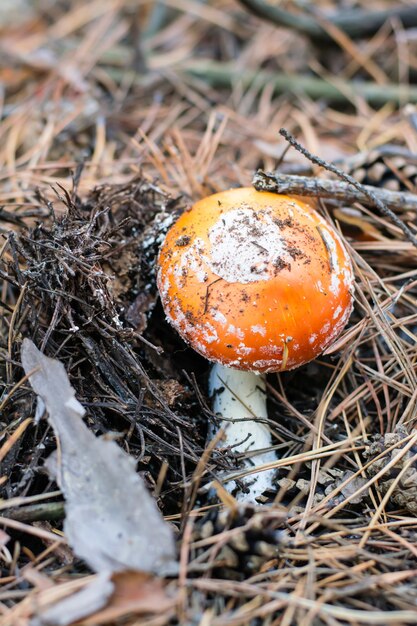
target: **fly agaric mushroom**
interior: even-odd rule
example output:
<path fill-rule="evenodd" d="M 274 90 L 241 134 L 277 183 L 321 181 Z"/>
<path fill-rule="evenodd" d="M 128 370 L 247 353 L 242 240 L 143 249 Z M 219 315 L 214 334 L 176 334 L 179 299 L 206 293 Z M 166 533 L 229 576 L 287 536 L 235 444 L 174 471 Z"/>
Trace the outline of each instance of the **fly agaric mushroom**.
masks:
<path fill-rule="evenodd" d="M 162 302 L 168 320 L 185 340 L 199 353 L 214 363 L 209 379 L 209 389 L 214 399 L 213 411 L 224 418 L 225 444 L 245 456 L 243 468 L 252 468 L 276 460 L 275 453 L 271 449 L 271 435 L 267 424 L 265 381 L 259 374 L 289 370 L 300 366 L 315 358 L 333 342 L 347 323 L 352 310 L 353 273 L 349 257 L 336 231 L 308 204 L 299 198 L 258 191 L 251 188 L 238 188 L 212 195 L 199 201 L 189 210 L 184 212 L 168 232 L 159 254 L 157 279 Z M 242 480 L 246 491 L 237 493 L 238 500 L 253 501 L 272 485 L 274 470 L 266 469 Z M 226 486 L 230 491 L 236 487 L 232 479 Z"/>

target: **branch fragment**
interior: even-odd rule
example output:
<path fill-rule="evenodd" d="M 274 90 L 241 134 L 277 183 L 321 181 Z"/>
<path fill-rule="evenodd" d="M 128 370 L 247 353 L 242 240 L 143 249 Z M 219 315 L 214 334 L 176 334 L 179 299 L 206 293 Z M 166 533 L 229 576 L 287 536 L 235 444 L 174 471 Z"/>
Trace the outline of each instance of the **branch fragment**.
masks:
<path fill-rule="evenodd" d="M 281 128 L 279 132 L 288 142 L 291 145 L 304 156 L 313 163 L 333 173 L 360 192 L 366 195 L 373 206 L 377 207 L 381 214 L 389 219 L 403 232 L 406 237 L 413 245 L 417 247 L 417 237 L 405 223 L 378 197 L 367 188 L 368 186 L 363 185 L 357 181 L 351 176 L 334 165 L 323 160 L 310 152 L 305 148 L 285 129 Z"/>
<path fill-rule="evenodd" d="M 183 72 L 206 82 L 216 88 L 231 88 L 238 82 L 245 88 L 255 85 L 260 89 L 268 85 L 272 89 L 274 94 L 303 94 L 315 100 L 322 98 L 331 103 L 339 103 L 354 102 L 360 98 L 375 106 L 381 106 L 389 102 L 400 104 L 406 101 L 410 103 L 417 103 L 417 87 L 403 84 L 398 85 L 394 84 L 379 85 L 368 81 L 346 81 L 333 76 L 327 80 L 311 76 L 293 75 L 277 72 L 242 69 L 238 68 L 235 63 L 227 63 L 208 60 L 193 60 L 187 62 L 182 68 Z M 108 70 L 109 75 L 117 80 L 121 80 L 123 72 L 114 67 L 112 72 Z"/>
<path fill-rule="evenodd" d="M 281 174 L 277 172 L 265 172 L 260 169 L 255 173 L 252 184 L 259 191 L 267 191 L 284 194 L 294 194 L 307 197 L 326 198 L 337 200 L 350 204 L 356 202 L 369 206 L 375 206 L 375 201 L 371 200 L 369 194 L 373 195 L 389 209 L 400 211 L 417 211 L 417 195 L 405 192 L 397 192 L 368 185 L 360 185 L 366 192 L 353 187 L 351 183 L 303 176 Z"/>
<path fill-rule="evenodd" d="M 412 6 L 395 6 L 397 7 L 376 11 L 368 11 L 360 10 L 339 12 L 332 17 L 326 15 L 326 21 L 343 32 L 350 37 L 354 39 L 364 38 L 373 36 L 386 22 L 393 19 L 402 23 L 404 28 L 412 28 L 417 26 L 417 8 Z M 246 9 L 258 17 L 279 26 L 291 28 L 313 39 L 333 41 L 330 33 L 313 17 L 303 14 L 294 14 L 262 0 L 238 0 Z"/>

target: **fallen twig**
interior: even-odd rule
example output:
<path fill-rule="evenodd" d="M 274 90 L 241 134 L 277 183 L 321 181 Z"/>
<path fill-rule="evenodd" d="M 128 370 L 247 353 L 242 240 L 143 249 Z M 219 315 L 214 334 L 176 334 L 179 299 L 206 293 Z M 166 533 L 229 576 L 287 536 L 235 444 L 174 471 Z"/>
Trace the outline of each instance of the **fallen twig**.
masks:
<path fill-rule="evenodd" d="M 5 518 L 27 523 L 44 520 L 49 521 L 53 521 L 63 519 L 65 515 L 65 510 L 64 503 L 62 502 L 43 503 L 30 505 L 23 507 L 17 507 L 4 510 L 3 514 Z"/>
<path fill-rule="evenodd" d="M 288 142 L 291 145 L 304 156 L 313 163 L 331 172 L 360 192 L 367 196 L 370 202 L 373 206 L 377 207 L 379 211 L 389 219 L 403 232 L 406 237 L 413 245 L 417 247 L 417 237 L 403 221 L 378 197 L 363 185 L 357 181 L 351 176 L 334 165 L 325 161 L 313 154 L 305 148 L 285 129 L 281 128 L 279 132 Z"/>
<path fill-rule="evenodd" d="M 403 84 L 399 85 L 392 84 L 378 85 L 372 82 L 358 82 L 342 80 L 331 76 L 331 82 L 317 77 L 294 75 L 284 73 L 244 69 L 233 63 L 224 63 L 212 61 L 190 61 L 181 68 L 184 73 L 202 79 L 214 87 L 229 88 L 239 82 L 245 89 L 255 83 L 260 89 L 266 86 L 273 89 L 274 94 L 288 93 L 298 93 L 303 94 L 313 99 L 323 98 L 332 103 L 344 103 L 361 98 L 374 105 L 380 106 L 390 102 L 399 103 L 404 102 L 417 103 L 417 87 Z M 116 78 L 114 68 L 112 72 L 108 70 L 110 75 Z M 123 70 L 118 70 L 120 79 L 123 75 Z"/>
<path fill-rule="evenodd" d="M 401 22 L 404 28 L 412 28 L 417 26 L 417 8 L 412 6 L 397 6 L 393 8 L 377 11 L 366 11 L 360 10 L 336 13 L 333 17 L 326 16 L 326 20 L 352 38 L 363 38 L 372 36 L 389 20 L 393 19 Z M 330 34 L 315 18 L 305 14 L 295 14 L 261 0 L 238 0 L 246 9 L 258 17 L 280 26 L 288 27 L 314 39 L 325 40 L 333 40 Z"/>
<path fill-rule="evenodd" d="M 295 194 L 310 197 L 330 198 L 343 201 L 348 204 L 358 202 L 367 206 L 374 205 L 369 196 L 361 190 L 354 187 L 350 183 L 312 177 L 282 174 L 275 172 L 265 172 L 259 169 L 254 176 L 252 183 L 255 188 L 260 191 L 269 191 L 286 194 Z M 396 192 L 368 185 L 361 185 L 369 193 L 371 193 L 392 210 L 407 211 L 417 211 L 417 195 L 405 192 Z"/>

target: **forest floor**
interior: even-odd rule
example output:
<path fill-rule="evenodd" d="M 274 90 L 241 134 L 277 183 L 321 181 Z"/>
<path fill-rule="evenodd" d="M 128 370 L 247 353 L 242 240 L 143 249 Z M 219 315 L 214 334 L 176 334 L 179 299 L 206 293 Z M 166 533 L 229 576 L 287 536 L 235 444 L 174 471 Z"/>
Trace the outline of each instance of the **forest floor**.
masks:
<path fill-rule="evenodd" d="M 417 8 L 391 1 L 294 3 L 257 0 L 143 0 L 1 0 L 0 23 L 0 626 L 86 624 L 240 626 L 397 625 L 417 623 L 417 248 L 417 109 Z M 296 370 L 268 376 L 268 412 L 277 458 L 276 489 L 254 508 L 240 506 L 220 485 L 220 477 L 238 465 L 232 450 L 206 448 L 207 425 L 214 420 L 207 391 L 208 363 L 182 342 L 166 321 L 156 290 L 155 263 L 166 214 L 177 215 L 202 197 L 235 186 L 249 186 L 257 169 L 343 182 L 289 146 L 279 130 L 284 127 L 306 150 L 381 191 L 382 206 L 369 197 L 352 198 L 349 183 L 344 194 L 320 200 L 320 209 L 342 234 L 352 259 L 356 280 L 354 313 L 336 344 L 316 361 Z M 132 457 L 176 541 L 176 566 L 168 575 L 154 567 L 113 573 L 106 578 L 92 555 L 83 559 L 64 531 L 66 488 L 47 471 L 47 459 L 57 448 L 59 461 L 62 442 L 37 404 L 31 373 L 22 369 L 21 345 L 25 338 L 62 364 L 86 414 L 84 422 L 99 441 L 113 441 Z M 148 529 L 127 539 L 151 554 L 160 528 Z M 89 480 L 103 488 L 97 459 L 91 455 Z M 119 507 L 119 495 L 108 484 L 106 511 Z M 406 192 L 406 197 L 390 196 L 390 191 Z M 217 484 L 216 498 L 206 487 Z M 126 501 L 131 478 L 126 475 Z"/>

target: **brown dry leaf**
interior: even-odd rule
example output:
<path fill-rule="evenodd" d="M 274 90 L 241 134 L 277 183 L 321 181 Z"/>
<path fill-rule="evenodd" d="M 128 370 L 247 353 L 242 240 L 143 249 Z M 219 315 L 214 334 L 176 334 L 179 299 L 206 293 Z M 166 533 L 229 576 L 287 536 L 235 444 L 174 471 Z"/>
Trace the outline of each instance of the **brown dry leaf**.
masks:
<path fill-rule="evenodd" d="M 114 592 L 107 607 L 83 621 L 83 626 L 98 626 L 126 616 L 129 614 L 137 614 L 150 613 L 154 614 L 166 612 L 175 605 L 175 599 L 168 596 L 163 581 L 139 572 L 122 572 L 114 575 L 112 579 L 114 586 Z"/>
<path fill-rule="evenodd" d="M 58 361 L 44 356 L 29 339 L 24 339 L 22 349 L 22 364 L 35 391 L 45 404 L 51 423 L 60 441 L 59 467 L 57 479 L 66 500 L 66 517 L 64 528 L 68 541 L 76 554 L 87 562 L 92 569 L 98 572 L 113 572 L 127 569 L 145 571 L 162 575 L 176 570 L 175 542 L 171 528 L 163 519 L 153 499 L 149 494 L 140 476 L 136 473 L 134 460 L 118 447 L 114 441 L 96 438 L 82 421 L 85 411 L 76 398 L 63 365 Z"/>
<path fill-rule="evenodd" d="M 31 594 L 22 602 L 13 608 L 0 620 L 1 626 L 67 626 L 76 622 L 88 626 L 98 626 L 132 614 L 156 614 L 167 612 L 175 605 L 176 599 L 168 594 L 162 580 L 139 572 L 130 571 L 115 574 L 111 577 L 106 573 L 54 585 Z"/>

